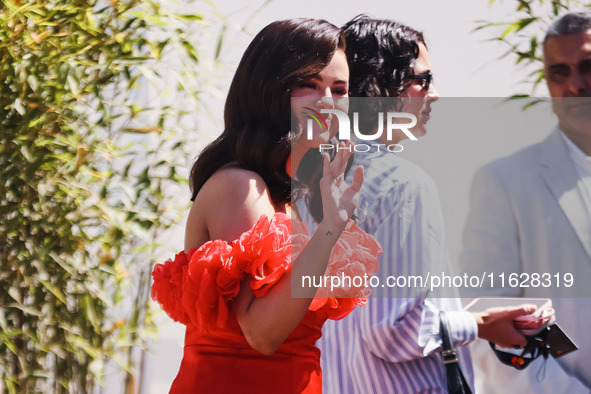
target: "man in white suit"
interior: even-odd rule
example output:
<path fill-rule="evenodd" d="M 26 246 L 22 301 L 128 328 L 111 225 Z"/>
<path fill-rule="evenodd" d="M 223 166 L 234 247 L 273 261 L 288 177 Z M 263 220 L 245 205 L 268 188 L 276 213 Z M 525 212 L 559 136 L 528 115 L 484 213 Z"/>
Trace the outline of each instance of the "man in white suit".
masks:
<path fill-rule="evenodd" d="M 478 344 L 472 352 L 478 378 L 476 392 L 487 393 L 515 392 L 532 393 L 591 393 L 591 297 L 591 281 L 591 105 L 591 13 L 571 13 L 563 16 L 552 24 L 544 41 L 544 65 L 546 80 L 558 120 L 558 127 L 542 142 L 484 166 L 476 174 L 472 186 L 471 209 L 464 233 L 464 250 L 460 260 L 463 268 L 468 274 L 505 273 L 505 287 L 490 288 L 484 295 L 494 296 L 551 297 L 559 325 L 580 349 L 557 359 L 549 357 L 545 366 L 542 356 L 522 371 L 501 364 L 491 356 L 491 349 L 485 344 Z M 529 280 L 530 287 L 509 287 L 507 280 L 510 273 L 549 273 L 552 277 L 551 287 L 536 286 Z M 566 273 L 571 273 L 575 286 L 567 288 L 564 279 Z"/>

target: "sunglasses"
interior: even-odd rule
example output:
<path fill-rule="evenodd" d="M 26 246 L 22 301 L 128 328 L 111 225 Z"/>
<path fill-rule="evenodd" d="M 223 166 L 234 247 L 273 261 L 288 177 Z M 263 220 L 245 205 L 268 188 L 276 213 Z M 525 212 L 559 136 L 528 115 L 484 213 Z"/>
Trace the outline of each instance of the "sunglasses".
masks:
<path fill-rule="evenodd" d="M 417 84 L 419 84 L 423 90 L 428 91 L 432 82 L 433 77 L 432 73 L 430 71 L 420 74 L 412 75 L 408 76 L 408 79 L 413 81 L 417 81 Z"/>

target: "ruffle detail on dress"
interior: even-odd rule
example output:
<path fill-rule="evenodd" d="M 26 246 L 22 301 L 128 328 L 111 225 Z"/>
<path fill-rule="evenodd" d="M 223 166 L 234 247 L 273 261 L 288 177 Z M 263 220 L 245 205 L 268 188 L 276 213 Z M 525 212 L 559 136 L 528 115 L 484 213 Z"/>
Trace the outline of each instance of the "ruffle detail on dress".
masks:
<path fill-rule="evenodd" d="M 295 249 L 303 248 L 310 238 L 306 225 L 296 220 L 292 220 L 286 214 L 276 213 L 270 221 L 265 217 L 261 217 L 251 230 L 244 233 L 233 244 L 234 255 L 237 263 L 241 270 L 251 275 L 252 279 L 250 285 L 256 298 L 264 296 L 269 290 L 291 267 L 292 249 L 292 231 L 296 234 L 302 234 L 304 237 L 298 237 L 300 242 L 304 243 Z"/>
<path fill-rule="evenodd" d="M 160 304 L 167 314 L 175 321 L 187 324 L 190 322 L 189 318 L 182 304 L 182 294 L 183 280 L 187 271 L 189 261 L 186 254 L 183 250 L 175 256 L 174 260 L 169 259 L 163 264 L 156 264 L 152 273 L 153 283 L 151 290 L 152 299 Z"/>
<path fill-rule="evenodd" d="M 306 225 L 294 220 L 292 225 L 289 215 L 277 213 L 270 219 L 263 215 L 253 227 L 231 243 L 220 240 L 209 241 L 198 248 L 190 250 L 188 255 L 183 252 L 177 254 L 173 260 L 168 260 L 163 264 L 156 264 L 153 273 L 152 297 L 172 319 L 186 325 L 190 324 L 200 329 L 210 329 L 223 326 L 227 320 L 229 312 L 228 302 L 235 298 L 239 292 L 241 283 L 247 274 L 252 277 L 250 284 L 256 297 L 262 297 L 291 268 L 291 232 L 292 228 L 305 235 L 296 237 L 306 244 L 310 237 Z M 295 249 L 303 249 L 302 245 Z"/>
<path fill-rule="evenodd" d="M 378 242 L 370 235 L 359 228 L 354 221 L 350 220 L 339 239 L 333 248 L 328 266 L 324 276 L 328 279 L 327 286 L 319 287 L 314 299 L 308 309 L 322 313 L 326 313 L 329 319 L 338 320 L 346 316 L 357 306 L 366 304 L 368 298 L 371 294 L 369 283 L 371 277 L 378 271 L 379 265 L 378 257 L 382 254 L 382 250 Z M 332 281 L 334 277 L 339 279 L 339 286 L 331 288 L 331 284 L 338 284 Z"/>
<path fill-rule="evenodd" d="M 310 236 L 306 224 L 283 213 L 277 213 L 270 219 L 263 215 L 253 227 L 231 243 L 220 240 L 209 241 L 186 254 L 182 252 L 176 255 L 174 259 L 155 266 L 153 273 L 152 297 L 173 320 L 207 330 L 224 325 L 229 315 L 228 302 L 237 296 L 242 281 L 248 276 L 252 278 L 250 285 L 256 297 L 262 297 L 290 270 L 292 258 L 296 258 L 308 243 Z M 378 262 L 377 257 L 382 251 L 375 239 L 361 230 L 351 220 L 333 249 L 326 275 L 370 275 L 377 272 Z M 312 303 L 308 309 L 326 314 L 330 319 L 339 319 L 347 315 L 355 306 L 364 304 L 371 291 L 366 288 L 338 288 L 331 292 L 321 288 Z M 356 297 L 352 298 L 336 298 L 332 297 Z"/>

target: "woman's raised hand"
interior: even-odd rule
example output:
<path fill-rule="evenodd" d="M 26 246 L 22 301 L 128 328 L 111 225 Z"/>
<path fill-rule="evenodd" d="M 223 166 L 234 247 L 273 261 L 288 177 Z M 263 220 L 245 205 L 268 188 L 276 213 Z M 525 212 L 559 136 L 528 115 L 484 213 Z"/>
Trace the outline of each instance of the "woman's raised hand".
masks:
<path fill-rule="evenodd" d="M 353 214 L 357 206 L 359 200 L 361 187 L 363 183 L 363 168 L 357 167 L 354 172 L 352 184 L 348 185 L 344 179 L 344 174 L 347 163 L 352 153 L 352 144 L 348 141 L 342 141 L 338 146 L 336 156 L 331 164 L 328 154 L 323 154 L 323 174 L 320 185 L 323 207 L 323 223 L 327 228 L 342 231 Z"/>

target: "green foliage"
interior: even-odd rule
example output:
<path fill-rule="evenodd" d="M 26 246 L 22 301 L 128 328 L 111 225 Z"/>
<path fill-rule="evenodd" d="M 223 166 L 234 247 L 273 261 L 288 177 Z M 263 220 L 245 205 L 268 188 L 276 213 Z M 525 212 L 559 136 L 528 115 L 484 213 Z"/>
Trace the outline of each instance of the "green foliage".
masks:
<path fill-rule="evenodd" d="M 179 183 L 184 184 L 186 160 L 194 156 L 183 151 L 191 137 L 179 132 L 181 123 L 199 107 L 198 85 L 208 78 L 195 70 L 207 69 L 207 60 L 195 40 L 210 29 L 206 22 L 218 17 L 210 3 L 201 2 L 195 7 L 209 12 L 186 14 L 187 3 L 176 4 L 185 14 L 175 13 L 171 3 L 136 0 L 47 0 L 39 1 L 3 0 L 0 6 L 0 216 L 0 386 L 10 392 L 89 392 L 103 379 L 105 363 L 115 360 L 127 373 L 128 390 L 133 381 L 132 349 L 143 344 L 152 327 L 148 300 L 157 237 L 183 214 L 180 206 L 172 206 Z"/>
<path fill-rule="evenodd" d="M 529 93 L 517 93 L 511 98 L 527 98 L 535 95 L 540 84 L 544 79 L 544 73 L 542 59 L 542 44 L 545 33 L 551 22 L 558 16 L 568 12 L 587 10 L 591 7 L 591 2 L 578 0 L 513 0 L 515 11 L 511 16 L 511 21 L 495 22 L 483 20 L 477 21 L 478 25 L 475 30 L 485 29 L 493 34 L 491 40 L 500 42 L 507 46 L 507 50 L 502 57 L 511 56 L 516 64 L 522 66 L 525 70 L 524 84 L 529 87 Z M 493 5 L 496 0 L 489 0 L 489 5 Z M 531 106 L 533 102 L 531 102 L 526 106 Z"/>

